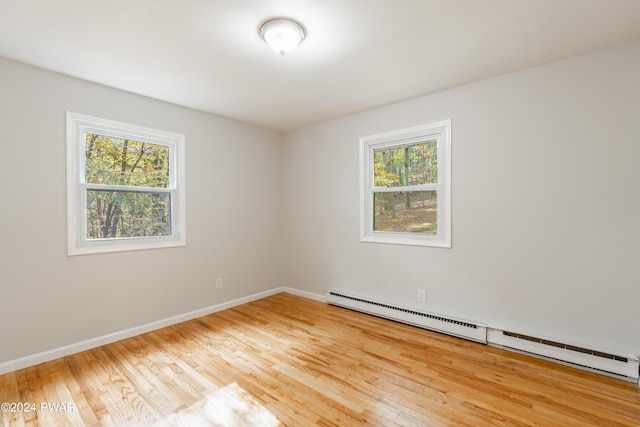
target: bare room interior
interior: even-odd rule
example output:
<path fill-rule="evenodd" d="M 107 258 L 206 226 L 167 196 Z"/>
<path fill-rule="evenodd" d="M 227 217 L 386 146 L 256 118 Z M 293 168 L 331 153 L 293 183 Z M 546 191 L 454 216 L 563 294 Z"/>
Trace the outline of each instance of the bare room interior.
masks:
<path fill-rule="evenodd" d="M 640 143 L 640 2 L 633 0 L 278 0 L 59 0 L 5 0 L 0 7 L 0 127 L 2 131 L 0 281 L 0 426 L 308 426 L 640 426 Z"/>

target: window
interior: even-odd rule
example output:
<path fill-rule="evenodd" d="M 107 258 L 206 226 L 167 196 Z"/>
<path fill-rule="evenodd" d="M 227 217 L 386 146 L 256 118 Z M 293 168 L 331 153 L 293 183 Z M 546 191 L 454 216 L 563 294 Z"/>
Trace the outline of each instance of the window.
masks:
<path fill-rule="evenodd" d="M 451 248 L 451 121 L 447 120 L 431 124 L 360 138 L 361 204 L 361 241 Z"/>
<path fill-rule="evenodd" d="M 67 176 L 68 198 L 68 254 L 72 255 L 179 246 L 185 245 L 184 184 L 184 136 L 177 134 L 107 120 L 74 113 L 67 111 Z"/>

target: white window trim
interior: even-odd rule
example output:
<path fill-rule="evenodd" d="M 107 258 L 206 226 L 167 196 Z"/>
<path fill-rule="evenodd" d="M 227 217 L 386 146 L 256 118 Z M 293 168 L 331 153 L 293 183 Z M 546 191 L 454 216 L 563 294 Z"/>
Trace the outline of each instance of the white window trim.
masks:
<path fill-rule="evenodd" d="M 185 193 L 185 139 L 184 135 L 104 119 L 67 111 L 66 116 L 67 140 L 67 252 L 69 256 L 78 255 L 174 247 L 186 245 Z M 85 183 L 85 146 L 84 135 L 86 131 L 165 145 L 170 148 L 170 188 L 164 189 L 99 185 L 99 189 L 113 189 L 163 193 L 171 194 L 171 235 L 146 237 L 86 240 L 86 188 L 97 188 Z"/>
<path fill-rule="evenodd" d="M 451 248 L 451 120 L 444 120 L 438 122 L 364 137 L 360 138 L 360 241 L 367 242 Z M 376 192 L 387 191 L 404 191 L 437 190 L 438 200 L 438 222 L 437 226 L 438 234 L 434 235 L 373 231 L 373 222 L 374 173 L 373 166 L 374 150 L 382 148 L 396 147 L 427 140 L 437 140 L 438 158 L 438 183 L 384 189 L 378 188 Z"/>

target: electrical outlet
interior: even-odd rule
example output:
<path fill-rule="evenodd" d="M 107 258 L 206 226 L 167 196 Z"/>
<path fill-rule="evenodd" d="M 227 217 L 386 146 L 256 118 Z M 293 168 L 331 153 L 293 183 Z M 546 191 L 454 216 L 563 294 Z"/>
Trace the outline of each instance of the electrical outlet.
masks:
<path fill-rule="evenodd" d="M 421 302 L 426 302 L 426 290 L 424 290 L 420 289 L 419 291 L 418 289 L 418 301 Z"/>
<path fill-rule="evenodd" d="M 221 278 L 217 278 L 216 281 L 216 289 L 220 289 L 223 288 L 223 279 Z"/>

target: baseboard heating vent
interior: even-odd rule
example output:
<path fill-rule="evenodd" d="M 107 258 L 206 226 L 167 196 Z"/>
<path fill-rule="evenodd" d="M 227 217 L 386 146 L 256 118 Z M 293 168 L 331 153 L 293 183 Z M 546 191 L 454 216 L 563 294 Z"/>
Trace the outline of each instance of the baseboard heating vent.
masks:
<path fill-rule="evenodd" d="M 489 328 L 488 333 L 488 340 L 489 344 L 516 350 L 566 363 L 633 382 L 637 382 L 640 375 L 640 360 L 635 355 L 628 355 L 624 356 L 583 347 L 518 333 Z"/>
<path fill-rule="evenodd" d="M 408 324 L 443 333 L 479 342 L 483 343 L 487 343 L 487 326 L 485 325 L 463 320 L 426 312 L 419 311 L 365 298 L 352 296 L 339 292 L 331 291 L 327 291 L 325 295 L 327 303 Z"/>

